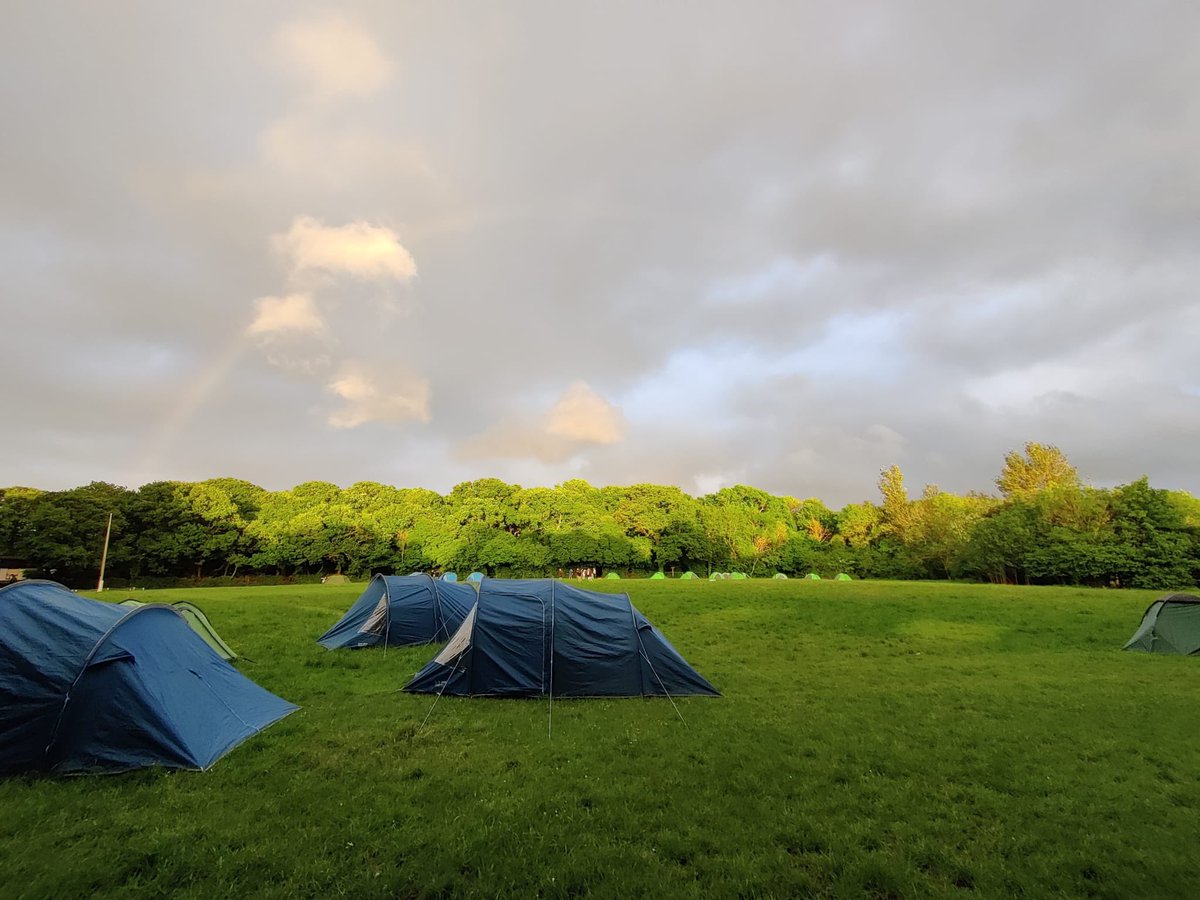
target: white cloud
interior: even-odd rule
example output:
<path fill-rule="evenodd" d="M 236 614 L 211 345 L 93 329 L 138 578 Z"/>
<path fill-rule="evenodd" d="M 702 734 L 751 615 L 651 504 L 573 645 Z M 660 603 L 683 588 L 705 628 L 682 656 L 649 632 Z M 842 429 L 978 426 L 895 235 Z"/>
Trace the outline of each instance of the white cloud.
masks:
<path fill-rule="evenodd" d="M 339 227 L 330 227 L 309 216 L 297 216 L 287 233 L 273 236 L 274 247 L 291 261 L 293 276 L 314 270 L 335 274 L 346 274 L 366 280 L 388 280 L 407 281 L 417 276 L 416 264 L 408 250 L 401 244 L 394 230 L 358 220 Z"/>
<path fill-rule="evenodd" d="M 363 26 L 339 14 L 327 13 L 292 22 L 282 27 L 276 35 L 273 44 L 274 60 L 285 72 L 304 83 L 315 99 L 324 100 L 346 97 L 364 97 L 375 93 L 388 84 L 395 68 Z"/>
<path fill-rule="evenodd" d="M 344 366 L 328 387 L 329 391 L 344 401 L 342 408 L 331 414 L 328 421 L 333 428 L 348 429 L 372 422 L 397 424 L 409 421 L 429 422 L 430 387 L 427 380 L 407 375 L 393 375 L 383 378 L 372 376 L 362 366 L 352 363 Z"/>
<path fill-rule="evenodd" d="M 964 393 L 982 403 L 995 408 L 1021 408 L 1058 395 L 1066 394 L 1084 396 L 1092 395 L 1107 379 L 1104 365 L 1088 367 L 1065 361 L 1046 361 L 1023 367 L 1010 369 L 967 381 L 964 385 Z"/>
<path fill-rule="evenodd" d="M 571 384 L 546 417 L 545 429 L 546 433 L 582 443 L 610 444 L 618 442 L 623 435 L 624 425 L 620 410 L 593 390 L 584 381 L 577 381 Z"/>
<path fill-rule="evenodd" d="M 310 295 L 300 293 L 279 297 L 268 296 L 255 299 L 256 315 L 247 332 L 252 335 L 273 335 L 283 332 L 319 334 L 325 330 L 325 324 Z"/>

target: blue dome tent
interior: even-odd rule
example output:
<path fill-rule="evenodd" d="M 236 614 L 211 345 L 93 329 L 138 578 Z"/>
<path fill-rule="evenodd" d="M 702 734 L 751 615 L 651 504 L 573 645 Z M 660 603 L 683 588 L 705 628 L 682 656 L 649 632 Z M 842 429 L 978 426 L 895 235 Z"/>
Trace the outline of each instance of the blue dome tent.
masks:
<path fill-rule="evenodd" d="M 60 774 L 84 772 L 117 772 L 148 766 L 205 770 L 243 741 L 299 708 L 253 683 L 214 652 L 177 611 L 166 605 L 148 604 L 133 609 L 85 598 L 51 581 L 23 581 L 0 589 L 0 773 L 40 770 Z"/>
<path fill-rule="evenodd" d="M 317 640 L 328 649 L 368 647 L 382 645 L 401 646 L 447 640 L 459 627 L 476 600 L 475 590 L 470 584 L 439 581 L 426 574 L 413 574 L 405 576 L 374 576 L 362 594 L 337 623 Z"/>
<path fill-rule="evenodd" d="M 718 691 L 697 673 L 646 618 L 633 607 L 627 594 L 594 593 L 550 579 L 519 580 L 483 580 L 477 602 L 447 646 L 405 686 L 404 691 L 464 696 L 561 697 L 720 695 Z"/>

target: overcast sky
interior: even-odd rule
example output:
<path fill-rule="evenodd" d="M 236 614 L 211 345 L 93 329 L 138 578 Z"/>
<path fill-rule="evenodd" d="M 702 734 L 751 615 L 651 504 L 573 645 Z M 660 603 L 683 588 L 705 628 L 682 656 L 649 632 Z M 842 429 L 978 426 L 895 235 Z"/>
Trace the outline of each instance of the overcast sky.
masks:
<path fill-rule="evenodd" d="M 311 479 L 448 488 L 487 475 L 530 486 L 583 477 L 595 484 L 673 483 L 696 495 L 738 482 L 838 505 L 874 498 L 880 468 L 898 463 L 914 493 L 929 481 L 951 491 L 991 490 L 1005 453 L 1031 441 L 1058 444 L 1090 483 L 1112 486 L 1147 474 L 1155 486 L 1200 492 L 1200 4 L 1182 2 L 920 3 L 479 2 L 451 3 L 26 3 L 5 13 L 0 43 L 0 271 L 3 305 L 0 483 L 59 489 L 102 479 L 133 487 L 152 480 L 237 476 L 277 490 Z"/>

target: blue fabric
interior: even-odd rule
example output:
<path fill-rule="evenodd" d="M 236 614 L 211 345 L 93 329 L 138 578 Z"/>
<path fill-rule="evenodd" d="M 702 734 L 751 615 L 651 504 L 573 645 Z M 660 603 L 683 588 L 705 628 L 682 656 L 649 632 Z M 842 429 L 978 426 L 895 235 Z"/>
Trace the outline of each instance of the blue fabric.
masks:
<path fill-rule="evenodd" d="M 552 695 L 562 697 L 720 695 L 632 605 L 627 594 L 616 595 L 587 591 L 551 579 L 529 580 L 484 580 L 480 586 L 475 614 L 452 639 L 448 648 L 421 670 L 404 689 L 411 692 L 474 696 L 522 697 Z"/>
<path fill-rule="evenodd" d="M 151 765 L 205 769 L 245 739 L 297 709 L 246 678 L 213 651 L 174 609 L 149 604 L 132 609 L 85 598 L 51 582 L 25 582 L 0 589 L 0 772 L 39 770 L 66 773 L 88 771 L 114 772 Z"/>
<path fill-rule="evenodd" d="M 425 573 L 405 576 L 375 575 L 358 599 L 336 624 L 317 640 L 328 649 L 372 647 L 384 644 L 401 646 L 447 640 L 461 625 L 476 599 L 474 588 L 470 585 L 436 581 Z M 386 597 L 386 606 L 382 615 L 377 614 L 380 604 Z"/>

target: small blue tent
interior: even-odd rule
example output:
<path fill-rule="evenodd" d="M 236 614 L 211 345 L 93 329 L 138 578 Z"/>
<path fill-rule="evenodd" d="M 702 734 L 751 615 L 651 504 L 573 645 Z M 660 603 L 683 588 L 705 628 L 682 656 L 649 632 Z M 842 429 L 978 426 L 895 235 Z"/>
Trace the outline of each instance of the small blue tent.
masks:
<path fill-rule="evenodd" d="M 476 601 L 476 593 L 471 585 L 439 581 L 426 574 L 414 574 L 406 576 L 374 576 L 363 593 L 338 622 L 317 640 L 328 649 L 368 647 L 382 645 L 401 646 L 447 640 L 459 627 Z"/>
<path fill-rule="evenodd" d="M 85 598 L 51 581 L 24 581 L 0 589 L 0 773 L 40 770 L 61 774 L 83 772 L 116 772 L 153 765 L 206 770 L 234 747 L 298 708 L 256 685 L 218 656 L 171 606 L 152 604 L 129 608 Z"/>
<path fill-rule="evenodd" d="M 482 581 L 484 577 L 483 573 L 478 571 L 474 571 L 468 575 L 466 581 L 473 583 L 478 583 Z"/>
<path fill-rule="evenodd" d="M 719 695 L 718 691 L 692 668 L 657 629 L 633 607 L 627 594 L 618 595 L 586 591 L 552 579 L 510 580 L 486 579 L 480 586 L 478 601 L 444 650 L 412 679 L 404 691 L 469 696 L 531 697 L 548 695 L 560 697 Z"/>

